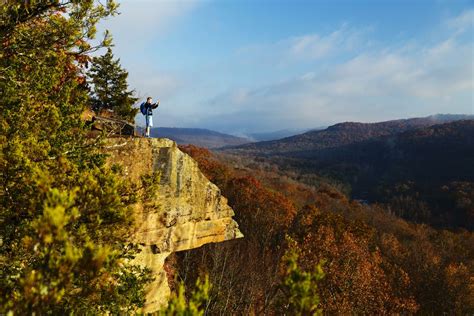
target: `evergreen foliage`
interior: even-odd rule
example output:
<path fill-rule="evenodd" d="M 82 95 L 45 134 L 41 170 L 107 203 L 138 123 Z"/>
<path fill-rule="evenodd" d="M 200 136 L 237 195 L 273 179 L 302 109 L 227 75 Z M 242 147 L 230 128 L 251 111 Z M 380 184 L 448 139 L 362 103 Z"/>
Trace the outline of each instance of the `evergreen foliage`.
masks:
<path fill-rule="evenodd" d="M 87 42 L 94 37 L 96 23 L 102 18 L 116 13 L 117 5 L 112 0 L 102 4 L 92 0 L 52 1 L 17 1 L 4 1 L 0 9 L 0 89 L 2 93 L 0 97 L 0 184 L 0 314 L 88 314 L 129 312 L 140 308 L 144 302 L 143 289 L 149 278 L 147 271 L 129 263 L 134 247 L 126 247 L 124 242 L 130 229 L 130 204 L 136 200 L 135 190 L 118 176 L 119 172 L 106 166 L 95 140 L 88 140 L 80 115 L 88 105 L 89 99 L 84 72 L 86 63 L 90 60 L 89 53 L 95 49 Z M 100 46 L 111 44 L 106 35 Z"/>
<path fill-rule="evenodd" d="M 128 72 L 120 66 L 120 59 L 114 59 L 112 51 L 108 46 L 106 54 L 92 59 L 92 64 L 90 69 L 88 75 L 92 84 L 93 93 L 91 97 L 92 109 L 98 113 L 102 110 L 112 110 L 117 117 L 130 121 L 134 121 L 134 117 L 138 113 L 138 109 L 132 108 L 133 104 L 139 99 L 133 97 L 134 91 L 128 91 L 128 85 L 127 80 L 128 76 Z"/>
<path fill-rule="evenodd" d="M 185 284 L 181 281 L 178 286 L 178 290 L 177 294 L 173 295 L 168 303 L 167 308 L 160 311 L 158 315 L 169 316 L 199 316 L 204 315 L 207 301 L 209 300 L 209 295 L 211 288 L 208 276 L 206 276 L 203 282 L 198 278 L 196 282 L 195 287 L 189 296 L 189 299 L 186 298 L 185 288 Z"/>
<path fill-rule="evenodd" d="M 324 274 L 321 263 L 315 266 L 314 271 L 303 271 L 298 264 L 299 253 L 300 251 L 297 243 L 289 237 L 286 238 L 289 245 L 288 249 L 282 259 L 282 261 L 286 269 L 285 273 L 285 277 L 280 287 L 282 295 L 277 303 L 286 314 L 291 315 L 322 315 L 322 310 L 318 307 L 320 300 L 318 293 L 318 287 L 317 282 L 324 278 Z"/>

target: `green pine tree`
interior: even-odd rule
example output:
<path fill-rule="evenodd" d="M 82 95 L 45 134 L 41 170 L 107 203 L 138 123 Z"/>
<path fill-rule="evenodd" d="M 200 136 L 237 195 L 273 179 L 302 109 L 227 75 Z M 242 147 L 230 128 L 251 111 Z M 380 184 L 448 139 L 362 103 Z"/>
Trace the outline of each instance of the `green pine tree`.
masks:
<path fill-rule="evenodd" d="M 277 301 L 277 306 L 280 311 L 286 315 L 322 315 L 322 311 L 319 307 L 320 300 L 318 293 L 318 282 L 324 277 L 324 273 L 322 269 L 322 263 L 317 264 L 313 271 L 303 271 L 298 264 L 298 259 L 301 251 L 296 241 L 287 236 L 288 249 L 282 259 L 285 269 L 284 279 L 280 286 L 280 294 Z"/>
<path fill-rule="evenodd" d="M 128 313 L 139 309 L 144 303 L 144 286 L 149 280 L 148 272 L 129 263 L 134 247 L 125 246 L 130 227 L 130 207 L 136 198 L 136 190 L 118 176 L 119 170 L 107 166 L 95 140 L 90 140 L 80 116 L 89 104 L 88 90 L 85 81 L 85 66 L 90 59 L 89 54 L 94 48 L 88 43 L 94 38 L 95 26 L 100 19 L 116 13 L 117 5 L 110 0 L 103 4 L 94 0 L 68 1 L 50 0 L 34 1 L 12 0 L 2 2 L 0 9 L 0 139 L 0 299 L 0 314 L 59 314 L 83 314 Z M 101 45 L 111 43 L 106 35 Z"/>
<path fill-rule="evenodd" d="M 178 283 L 178 290 L 176 294 L 173 294 L 168 303 L 168 306 L 164 309 L 159 311 L 157 315 L 166 316 L 201 316 L 205 314 L 206 306 L 209 299 L 211 287 L 208 276 L 206 276 L 203 282 L 198 278 L 196 282 L 195 289 L 193 289 L 187 299 L 186 296 L 185 286 L 183 282 Z"/>
<path fill-rule="evenodd" d="M 133 122 L 138 110 L 132 107 L 138 99 L 133 97 L 134 91 L 129 91 L 127 82 L 128 72 L 121 67 L 119 58 L 115 60 L 110 46 L 104 55 L 93 58 L 91 67 L 88 73 L 92 87 L 93 92 L 91 97 L 93 110 L 99 113 L 103 110 L 112 110 L 117 117 Z"/>

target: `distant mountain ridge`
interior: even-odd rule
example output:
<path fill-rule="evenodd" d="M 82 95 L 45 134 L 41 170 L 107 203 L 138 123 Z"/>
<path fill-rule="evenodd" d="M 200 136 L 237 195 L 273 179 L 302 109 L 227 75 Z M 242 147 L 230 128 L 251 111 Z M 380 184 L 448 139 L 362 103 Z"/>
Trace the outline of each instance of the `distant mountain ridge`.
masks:
<path fill-rule="evenodd" d="M 303 172 L 321 172 L 351 184 L 353 197 L 391 204 L 392 211 L 406 219 L 429 223 L 441 227 L 462 227 L 474 231 L 474 120 L 461 120 L 407 131 L 394 135 L 384 136 L 338 147 L 287 153 L 288 162 Z"/>
<path fill-rule="evenodd" d="M 235 146 L 251 142 L 251 140 L 244 138 L 226 134 L 206 129 L 192 128 L 179 128 L 161 127 L 151 128 L 151 137 L 168 138 L 176 142 L 181 145 L 192 144 L 198 146 L 213 149 L 228 146 Z"/>
<path fill-rule="evenodd" d="M 440 116 L 369 124 L 357 123 L 343 123 L 334 125 L 323 131 L 307 133 L 275 142 L 267 142 L 241 146 L 224 152 L 243 156 L 247 160 L 258 157 L 267 163 L 273 164 L 311 185 L 318 185 L 320 177 L 333 180 L 337 184 L 347 189 L 346 193 L 355 199 L 371 203 L 383 203 L 389 208 L 391 213 L 417 223 L 426 223 L 441 228 L 462 228 L 474 231 L 474 116 Z M 252 150 L 240 149 L 247 146 L 257 148 Z"/>
<path fill-rule="evenodd" d="M 280 130 L 268 132 L 264 132 L 252 133 L 248 134 L 248 137 L 258 142 L 261 141 L 267 141 L 276 140 L 289 137 L 307 132 L 313 129 L 283 129 L 285 130 Z M 323 128 L 317 128 L 320 129 L 325 129 Z"/>
<path fill-rule="evenodd" d="M 277 140 L 252 143 L 232 147 L 226 150 L 240 152 L 247 152 L 251 154 L 274 155 L 310 150 L 314 150 L 337 147 L 359 142 L 378 137 L 392 135 L 419 128 L 456 121 L 474 119 L 474 115 L 464 115 L 439 114 L 426 117 L 396 120 L 374 123 L 365 123 L 349 122 L 339 123 L 322 130 L 314 130 L 301 134 Z"/>

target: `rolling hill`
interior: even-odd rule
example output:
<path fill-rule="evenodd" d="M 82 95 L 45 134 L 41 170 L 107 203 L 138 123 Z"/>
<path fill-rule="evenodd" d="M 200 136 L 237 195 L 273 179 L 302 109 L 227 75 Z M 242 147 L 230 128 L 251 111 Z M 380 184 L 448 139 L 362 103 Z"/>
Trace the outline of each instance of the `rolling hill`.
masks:
<path fill-rule="evenodd" d="M 289 137 L 307 132 L 310 130 L 308 129 L 283 129 L 285 130 L 280 130 L 268 132 L 250 133 L 248 137 L 258 142 L 265 141 L 269 141 L 276 140 Z M 320 130 L 325 128 L 318 128 Z"/>
<path fill-rule="evenodd" d="M 422 118 L 415 118 L 374 123 L 364 123 L 350 122 L 340 123 L 329 127 L 323 130 L 315 130 L 278 140 L 259 142 L 246 144 L 234 147 L 228 150 L 236 153 L 241 152 L 266 156 L 284 154 L 295 152 L 333 148 L 360 142 L 378 137 L 393 135 L 410 130 L 445 123 L 461 120 L 474 119 L 474 115 L 448 115 L 435 115 Z"/>
<path fill-rule="evenodd" d="M 433 125 L 430 118 L 395 121 L 371 124 L 353 123 L 344 123 L 333 126 L 324 131 L 307 133 L 293 137 L 275 142 L 268 142 L 245 145 L 224 152 L 245 157 L 244 161 L 254 159 L 257 163 L 272 164 L 294 176 L 296 180 L 317 186 L 319 179 L 330 179 L 343 187 L 347 188 L 346 193 L 352 198 L 371 203 L 384 203 L 392 213 L 405 219 L 419 223 L 427 223 L 436 227 L 474 229 L 474 120 L 452 120 L 466 117 L 438 117 L 438 124 Z"/>
<path fill-rule="evenodd" d="M 191 128 L 179 128 L 159 127 L 151 129 L 151 136 L 153 137 L 168 138 L 175 141 L 180 145 L 191 144 L 201 147 L 210 148 L 218 148 L 226 146 L 234 146 L 249 143 L 251 140 L 205 129 Z"/>

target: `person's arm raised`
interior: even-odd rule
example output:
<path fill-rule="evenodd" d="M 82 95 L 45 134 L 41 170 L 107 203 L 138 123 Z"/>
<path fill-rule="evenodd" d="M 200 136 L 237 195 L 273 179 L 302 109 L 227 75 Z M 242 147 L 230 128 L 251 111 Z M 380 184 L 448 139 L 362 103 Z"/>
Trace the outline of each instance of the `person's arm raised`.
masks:
<path fill-rule="evenodd" d="M 159 100 L 153 105 L 153 109 L 155 109 L 159 106 L 160 102 Z"/>

